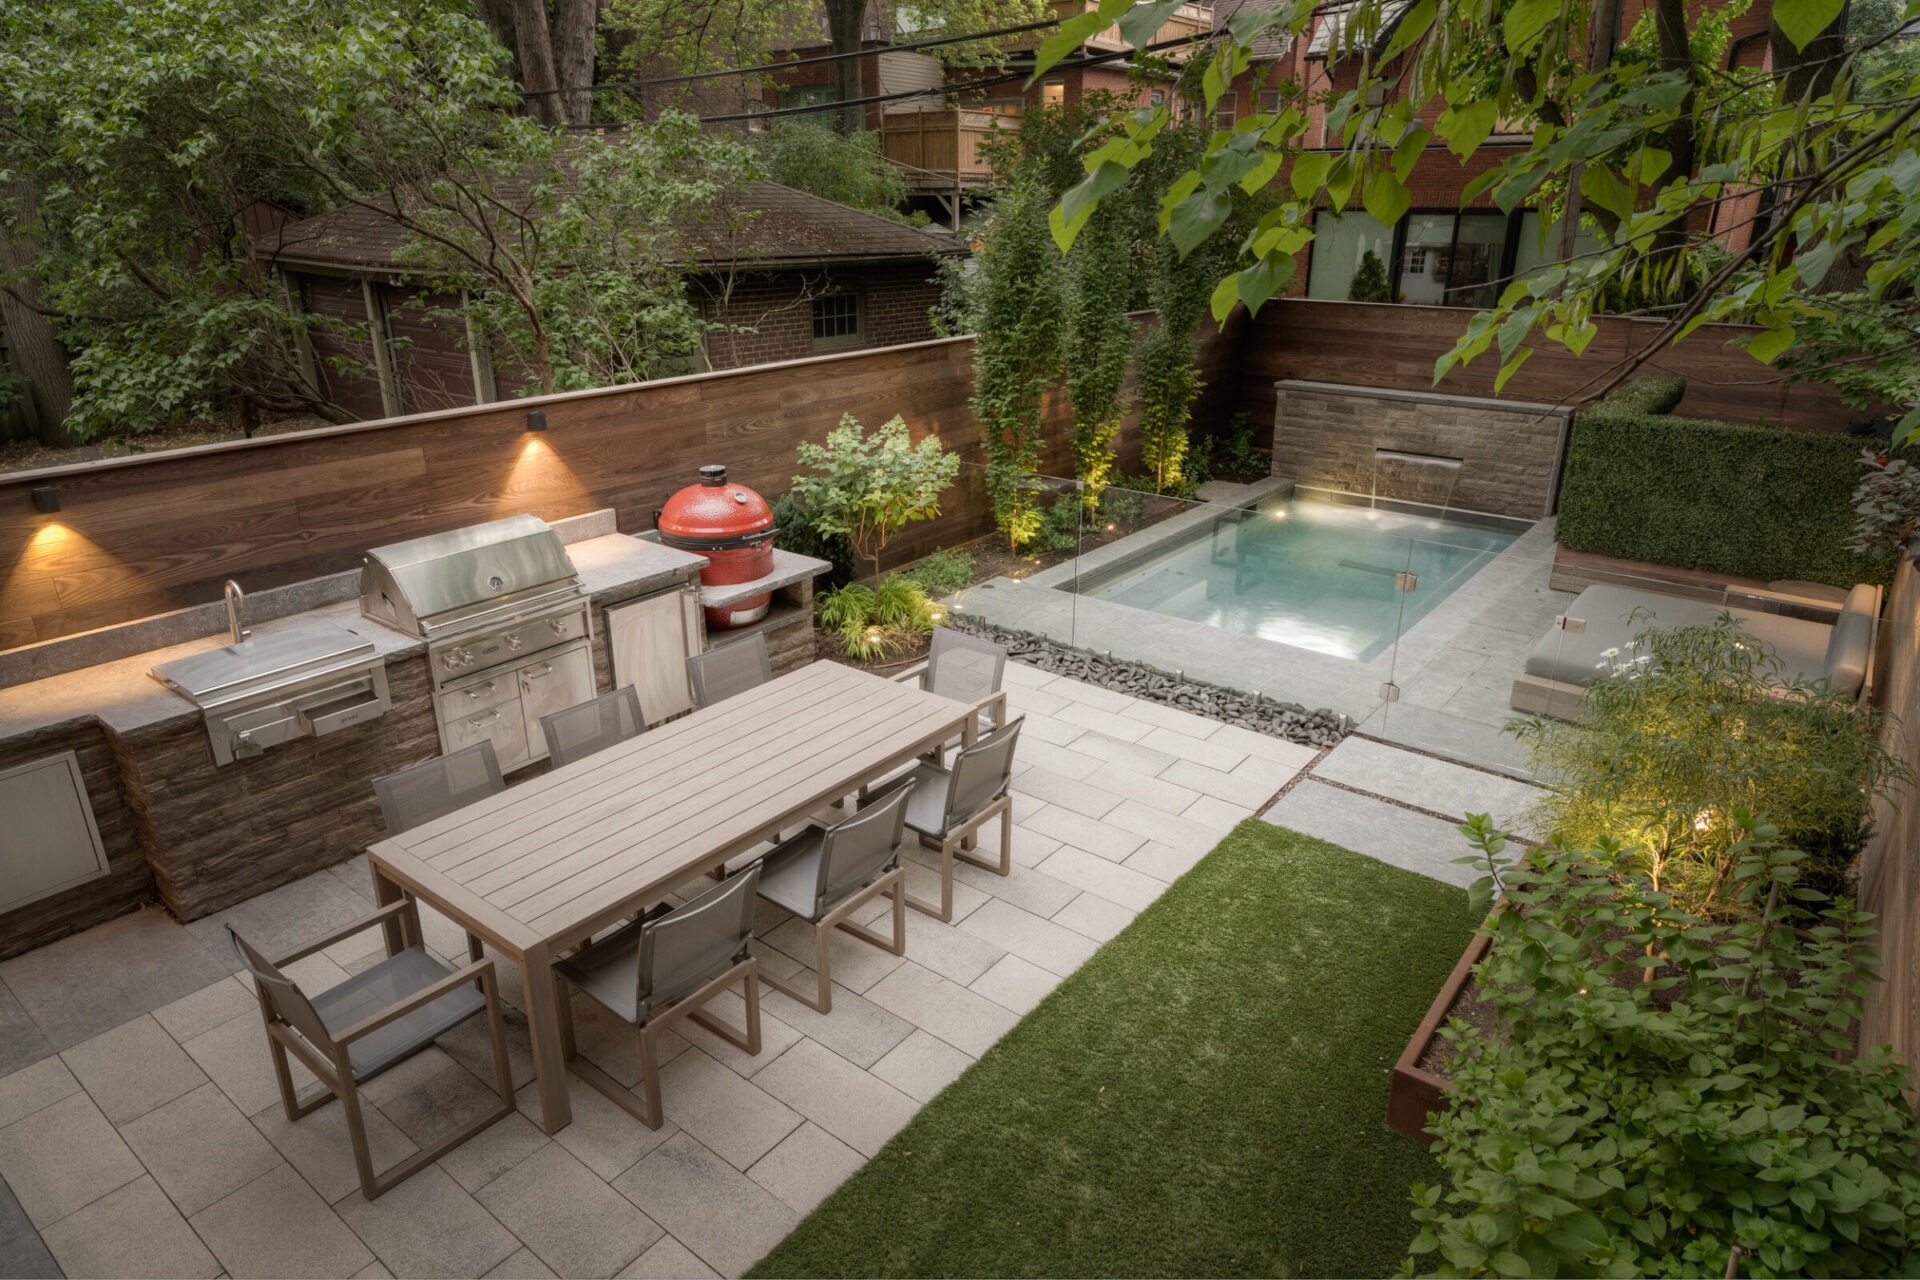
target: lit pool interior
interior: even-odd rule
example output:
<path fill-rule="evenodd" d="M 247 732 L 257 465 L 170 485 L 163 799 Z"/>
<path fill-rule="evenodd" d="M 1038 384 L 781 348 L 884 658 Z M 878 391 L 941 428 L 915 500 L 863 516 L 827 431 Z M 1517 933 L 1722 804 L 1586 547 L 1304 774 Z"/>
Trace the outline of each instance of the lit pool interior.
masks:
<path fill-rule="evenodd" d="M 1297 494 L 1252 508 L 1224 510 L 1215 518 L 1085 574 L 1067 588 L 1083 595 L 1326 654 L 1365 661 L 1377 656 L 1522 533 L 1526 522 L 1351 505 Z M 1399 592 L 1397 574 L 1412 572 L 1414 590 Z"/>

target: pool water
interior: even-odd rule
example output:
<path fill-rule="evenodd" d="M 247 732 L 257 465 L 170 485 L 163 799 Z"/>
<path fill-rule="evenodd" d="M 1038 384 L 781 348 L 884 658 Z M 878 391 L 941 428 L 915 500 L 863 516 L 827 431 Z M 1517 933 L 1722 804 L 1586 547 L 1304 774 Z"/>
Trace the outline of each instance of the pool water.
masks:
<path fill-rule="evenodd" d="M 1072 590 L 1099 599 L 1336 656 L 1365 661 L 1376 656 L 1518 536 L 1524 525 L 1502 530 L 1466 520 L 1359 507 L 1297 496 L 1255 509 L 1224 511 L 1215 520 L 1081 577 Z M 1415 577 L 1414 591 L 1398 592 L 1396 575 L 1410 571 Z"/>

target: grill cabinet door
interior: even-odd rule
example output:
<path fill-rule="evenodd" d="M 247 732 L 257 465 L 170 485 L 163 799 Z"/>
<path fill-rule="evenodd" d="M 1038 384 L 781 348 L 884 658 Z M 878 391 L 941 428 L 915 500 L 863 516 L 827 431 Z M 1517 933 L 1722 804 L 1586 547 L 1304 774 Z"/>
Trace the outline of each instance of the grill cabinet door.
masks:
<path fill-rule="evenodd" d="M 449 754 L 484 740 L 491 740 L 502 772 L 509 771 L 529 762 L 527 733 L 517 685 L 508 674 L 503 674 L 500 682 L 512 691 L 505 700 L 473 710 L 449 706 L 447 716 L 442 722 L 443 752 Z"/>
<path fill-rule="evenodd" d="M 545 736 L 539 722 L 542 716 L 588 701 L 596 694 L 591 652 L 588 646 L 581 644 L 528 663 L 517 670 L 521 688 L 527 760 L 545 759 L 547 755 Z"/>
<path fill-rule="evenodd" d="M 608 638 L 614 687 L 634 685 L 648 725 L 692 709 L 693 703 L 685 659 L 703 650 L 703 617 L 696 589 L 686 589 L 661 593 L 607 610 Z"/>

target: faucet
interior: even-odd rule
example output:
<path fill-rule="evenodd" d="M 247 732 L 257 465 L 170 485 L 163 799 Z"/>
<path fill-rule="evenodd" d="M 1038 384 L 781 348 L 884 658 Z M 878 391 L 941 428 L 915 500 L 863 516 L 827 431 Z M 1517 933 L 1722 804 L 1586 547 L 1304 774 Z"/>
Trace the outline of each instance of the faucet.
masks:
<path fill-rule="evenodd" d="M 237 645 L 250 637 L 251 631 L 241 626 L 241 612 L 245 603 L 245 593 L 235 580 L 227 579 L 223 585 L 223 594 L 233 644 Z"/>

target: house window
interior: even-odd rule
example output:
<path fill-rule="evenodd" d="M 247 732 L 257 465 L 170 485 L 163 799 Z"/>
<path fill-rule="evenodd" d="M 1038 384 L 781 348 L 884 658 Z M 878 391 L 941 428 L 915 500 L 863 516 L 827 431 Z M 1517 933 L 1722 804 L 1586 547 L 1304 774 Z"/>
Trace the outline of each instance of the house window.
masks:
<path fill-rule="evenodd" d="M 1157 108 L 1166 105 L 1167 99 L 1166 91 L 1159 89 L 1155 89 L 1150 92 L 1149 100 L 1150 105 Z"/>
<path fill-rule="evenodd" d="M 1268 115 L 1276 114 L 1281 111 L 1283 104 L 1283 95 L 1279 89 L 1264 89 L 1259 91 L 1258 98 L 1258 109 L 1261 114 Z"/>
<path fill-rule="evenodd" d="M 1388 297 L 1373 296 L 1357 300 L 1394 301 L 1427 305 L 1489 307 L 1524 254 L 1519 231 L 1526 216 L 1474 211 L 1411 213 L 1390 229 L 1358 210 L 1336 216 L 1324 211 L 1317 213 L 1307 296 L 1319 299 L 1349 299 L 1366 254 L 1371 252 L 1385 269 Z"/>
<path fill-rule="evenodd" d="M 1237 94 L 1233 92 L 1226 92 L 1218 99 L 1213 116 L 1215 128 L 1230 130 L 1234 128 L 1237 117 Z"/>
<path fill-rule="evenodd" d="M 813 299 L 812 304 L 812 345 L 815 350 L 831 350 L 859 346 L 862 341 L 862 321 L 860 301 L 858 294 L 836 293 Z"/>
<path fill-rule="evenodd" d="M 779 104 L 782 109 L 795 107 L 810 106 L 839 101 L 839 91 L 837 85 L 815 85 L 817 86 L 782 87 L 779 92 Z"/>
<path fill-rule="evenodd" d="M 1057 79 L 1051 79 L 1043 82 L 1041 96 L 1041 106 L 1046 107 L 1058 107 L 1064 105 L 1065 97 L 1065 90 L 1064 81 Z"/>

